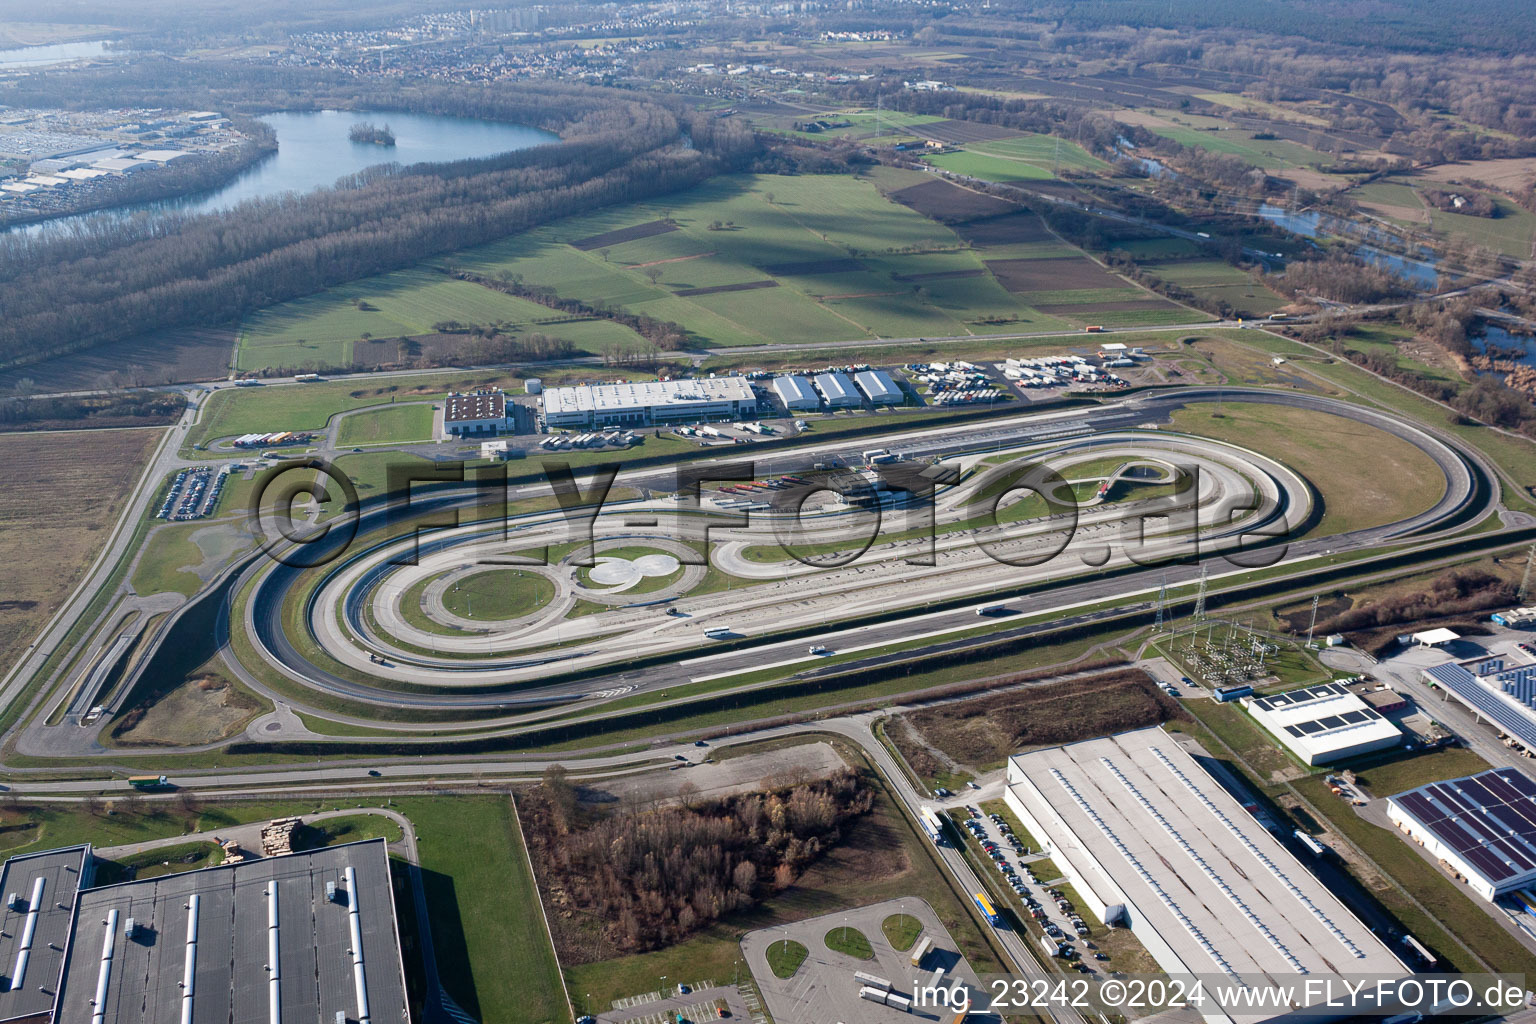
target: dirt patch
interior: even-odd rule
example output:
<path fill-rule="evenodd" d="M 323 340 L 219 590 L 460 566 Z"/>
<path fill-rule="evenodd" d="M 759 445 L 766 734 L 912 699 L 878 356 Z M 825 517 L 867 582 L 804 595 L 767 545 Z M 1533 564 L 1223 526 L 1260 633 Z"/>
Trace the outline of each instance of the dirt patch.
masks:
<path fill-rule="evenodd" d="M 80 580 L 86 566 L 107 537 L 107 528 L 120 512 L 126 493 L 132 488 L 151 449 L 164 436 L 160 429 L 70 431 L 66 433 L 0 434 L 0 565 L 5 565 L 5 605 L 0 608 L 0 665 L 12 665 L 42 625 Z"/>
<path fill-rule="evenodd" d="M 765 280 L 726 285 L 684 289 L 676 291 L 674 295 L 686 297 L 778 287 L 780 282 L 773 280 Z"/>
<path fill-rule="evenodd" d="M 956 762 L 981 766 L 999 763 L 1019 751 L 1038 746 L 1059 744 L 1162 723 L 1185 715 L 1178 703 L 1161 692 L 1150 676 L 1139 670 L 1125 670 L 1078 680 L 1029 687 L 915 711 L 905 716 L 925 741 Z"/>
<path fill-rule="evenodd" d="M 211 674 L 195 678 L 171 691 L 151 705 L 130 710 L 113 729 L 113 738 L 126 746 L 168 746 L 195 745 L 216 742 L 238 733 L 262 707 L 255 698 L 237 689 L 221 676 Z"/>
<path fill-rule="evenodd" d="M 1006 216 L 1018 212 L 1017 206 L 999 198 L 975 192 L 941 179 L 936 179 L 891 192 L 888 197 L 931 219 L 945 223 L 954 223 Z"/>
<path fill-rule="evenodd" d="M 1022 132 L 1002 126 L 971 121 L 951 119 L 911 126 L 908 130 L 922 137 L 953 144 L 1021 137 Z"/>
<path fill-rule="evenodd" d="M 689 255 L 650 261 L 631 265 L 634 268 L 644 268 L 654 266 L 691 261 L 717 255 L 716 251 L 709 251 Z"/>
<path fill-rule="evenodd" d="M 576 240 L 569 243 L 572 247 L 582 251 L 589 251 L 626 242 L 670 232 L 676 230 L 676 225 L 666 220 L 658 220 L 607 232 Z"/>
<path fill-rule="evenodd" d="M 1040 259 L 1013 259 L 985 261 L 987 267 L 1009 292 L 1064 291 L 1129 287 L 1123 281 L 1086 257 L 1067 257 Z"/>
<path fill-rule="evenodd" d="M 1446 183 L 1454 181 L 1467 182 L 1478 181 L 1512 192 L 1521 191 L 1536 181 L 1536 157 L 1506 158 L 1444 164 L 1415 172 L 1416 177 Z"/>
<path fill-rule="evenodd" d="M 108 387 L 145 386 L 220 379 L 228 375 L 237 332 L 231 327 L 214 328 L 188 328 L 141 335 L 86 350 L 0 371 L 0 391 L 8 391 L 21 379 L 31 379 L 37 392 L 75 391 Z"/>
<path fill-rule="evenodd" d="M 1039 217 L 1033 213 L 1019 212 L 956 226 L 956 233 L 965 240 L 976 246 L 990 246 L 1051 241 L 1052 237 Z"/>
<path fill-rule="evenodd" d="M 805 276 L 826 275 L 861 271 L 865 269 L 859 261 L 849 258 L 834 258 L 821 260 L 787 262 L 768 265 L 762 269 L 775 276 Z"/>
<path fill-rule="evenodd" d="M 901 282 L 915 282 L 980 277 L 986 272 L 981 268 L 913 274 L 892 274 L 893 280 Z"/>
<path fill-rule="evenodd" d="M 1177 308 L 1175 304 L 1167 300 L 1156 298 L 1107 302 L 1094 302 L 1090 304 L 1094 311 L 1127 311 Z M 1043 313 L 1081 313 L 1085 308 L 1083 304 L 1049 303 L 1051 304 L 1036 304 L 1033 308 Z"/>
<path fill-rule="evenodd" d="M 596 805 L 616 803 L 624 804 L 665 802 L 680 799 L 719 799 L 730 795 L 764 789 L 788 788 L 825 777 L 848 766 L 829 743 L 818 742 L 731 758 L 719 762 L 694 764 L 690 767 L 628 775 L 581 786 L 578 791 L 582 803 Z"/>

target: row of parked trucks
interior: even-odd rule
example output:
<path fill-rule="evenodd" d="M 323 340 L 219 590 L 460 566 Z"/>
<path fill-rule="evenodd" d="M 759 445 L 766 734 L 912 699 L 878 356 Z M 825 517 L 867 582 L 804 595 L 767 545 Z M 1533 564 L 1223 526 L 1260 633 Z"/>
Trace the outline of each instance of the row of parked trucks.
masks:
<path fill-rule="evenodd" d="M 234 447 L 245 449 L 261 447 L 270 447 L 304 443 L 311 441 L 313 434 L 306 432 L 281 431 L 265 433 L 251 433 L 239 436 L 232 442 Z"/>
<path fill-rule="evenodd" d="M 539 442 L 540 447 L 548 451 L 579 449 L 589 449 L 616 446 L 628 447 L 638 443 L 638 438 L 633 432 L 618 428 L 610 428 L 606 431 L 578 434 L 580 435 L 565 434 L 548 436 Z"/>
<path fill-rule="evenodd" d="M 1019 359 L 1008 357 L 1001 366 L 1004 376 L 1021 387 L 1029 388 L 1048 387 L 1065 387 L 1074 384 L 1099 384 L 1114 387 L 1128 387 L 1128 382 L 1079 356 L 1049 356 Z M 1105 360 L 1104 367 L 1121 367 L 1134 365 L 1133 360 L 1123 357 Z"/>

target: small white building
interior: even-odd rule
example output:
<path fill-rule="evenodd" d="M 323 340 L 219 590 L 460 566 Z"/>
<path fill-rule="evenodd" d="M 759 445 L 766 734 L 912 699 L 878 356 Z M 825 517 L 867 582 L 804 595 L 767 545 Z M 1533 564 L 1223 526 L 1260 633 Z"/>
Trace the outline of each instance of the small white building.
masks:
<path fill-rule="evenodd" d="M 1409 639 L 1423 647 L 1436 647 L 1444 645 L 1459 639 L 1459 634 L 1449 628 L 1438 628 L 1411 634 Z"/>
<path fill-rule="evenodd" d="M 1328 764 L 1397 745 L 1403 740 L 1400 729 L 1342 684 L 1326 683 L 1263 697 L 1254 697 L 1243 702 L 1253 718 L 1299 758 L 1309 765 Z"/>
<path fill-rule="evenodd" d="M 820 406 L 820 399 L 805 378 L 797 375 L 788 375 L 775 378 L 770 386 L 788 411 L 817 410 Z"/>
<path fill-rule="evenodd" d="M 513 424 L 505 394 L 498 388 L 480 388 L 469 392 L 449 394 L 444 406 L 444 431 L 451 436 L 494 435 L 507 431 Z"/>
<path fill-rule="evenodd" d="M 843 372 L 831 372 L 818 375 L 813 380 L 829 408 L 835 409 L 861 406 L 862 402 L 851 379 Z"/>

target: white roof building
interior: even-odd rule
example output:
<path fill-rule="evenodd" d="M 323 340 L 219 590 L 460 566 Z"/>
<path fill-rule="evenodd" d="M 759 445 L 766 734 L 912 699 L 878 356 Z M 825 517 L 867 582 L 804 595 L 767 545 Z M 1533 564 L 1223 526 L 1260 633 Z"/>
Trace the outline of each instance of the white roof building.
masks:
<path fill-rule="evenodd" d="M 901 389 L 888 374 L 880 370 L 867 370 L 855 374 L 854 379 L 859 389 L 873 404 L 901 404 L 904 400 Z"/>
<path fill-rule="evenodd" d="M 1327 683 L 1263 697 L 1254 697 L 1244 702 L 1253 718 L 1309 766 L 1327 764 L 1398 745 L 1404 738 L 1399 728 L 1343 685 Z"/>
<path fill-rule="evenodd" d="M 1438 646 L 1455 641 L 1460 638 L 1459 634 L 1449 628 L 1437 628 L 1411 634 L 1412 640 L 1422 646 L 1431 647 Z"/>
<path fill-rule="evenodd" d="M 482 388 L 463 393 L 451 393 L 444 404 L 443 426 L 446 433 L 453 436 L 462 436 L 474 434 L 497 434 L 513 426 L 512 411 L 507 402 L 504 392 L 497 388 Z"/>
<path fill-rule="evenodd" d="M 679 380 L 569 387 L 545 388 L 540 400 L 547 426 L 556 427 L 630 425 L 689 422 L 717 419 L 737 419 L 755 412 L 758 399 L 745 378 L 728 376 L 693 380 Z"/>
<path fill-rule="evenodd" d="M 857 407 L 863 402 L 855 390 L 853 383 L 846 374 L 839 372 L 819 374 L 814 379 L 815 387 L 820 391 L 828 406 L 834 408 Z"/>
<path fill-rule="evenodd" d="M 1123 920 L 1168 974 L 1222 975 L 1235 987 L 1266 987 L 1280 981 L 1301 982 L 1306 974 L 1371 975 L 1392 980 L 1410 975 L 1403 962 L 1343 902 L 1207 773 L 1173 734 L 1149 728 L 1014 756 L 1008 763 L 1005 801 L 1034 836 L 1048 843 L 1046 852 L 1072 883 L 1091 913 Z M 1268 1002 L 1226 1011 L 1209 1001 L 1198 1009 L 1207 1020 L 1251 1024 L 1295 1012 L 1289 1005 L 1263 1010 Z M 1346 1005 L 1336 1011 L 1317 1005 L 1310 1021 L 1352 1016 Z"/>
<path fill-rule="evenodd" d="M 193 155 L 186 151 L 171 149 L 150 149 L 136 154 L 136 159 L 159 164 L 165 164 L 175 162 Z"/>
<path fill-rule="evenodd" d="M 788 410 L 814 410 L 820 407 L 820 399 L 805 378 L 793 375 L 776 377 L 772 382 L 771 387 Z"/>

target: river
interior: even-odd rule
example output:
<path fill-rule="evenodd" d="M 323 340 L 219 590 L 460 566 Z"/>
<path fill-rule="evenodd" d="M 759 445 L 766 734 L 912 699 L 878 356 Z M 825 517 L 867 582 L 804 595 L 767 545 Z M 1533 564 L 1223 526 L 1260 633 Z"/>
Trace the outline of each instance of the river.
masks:
<path fill-rule="evenodd" d="M 1290 232 L 1315 240 L 1324 234 L 1357 237 L 1365 236 L 1384 244 L 1407 246 L 1405 240 L 1374 227 L 1312 211 L 1290 211 L 1270 203 L 1263 203 L 1256 212 L 1258 216 Z M 1439 287 L 1439 274 L 1435 268 L 1436 258 L 1428 254 L 1413 259 L 1363 242 L 1356 246 L 1354 254 L 1364 261 L 1388 271 L 1403 279 L 1415 288 L 1432 291 Z"/>
<path fill-rule="evenodd" d="M 10 69 L 40 67 L 83 59 L 101 58 L 125 52 L 120 50 L 109 50 L 107 41 L 95 41 L 52 44 L 0 50 L 0 69 Z"/>
<path fill-rule="evenodd" d="M 173 210 L 194 213 L 220 212 L 244 201 L 292 192 L 307 192 L 334 184 L 338 179 L 381 163 L 397 162 L 404 165 L 487 157 L 556 141 L 557 135 L 525 126 L 466 118 L 383 111 L 282 112 L 259 118 L 275 130 L 279 148 L 220 187 L 194 195 L 59 218 L 15 229 L 38 233 L 63 227 L 83 217 Z M 359 120 L 381 125 L 388 124 L 396 139 L 394 147 L 349 141 L 349 127 Z"/>

